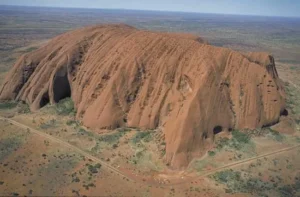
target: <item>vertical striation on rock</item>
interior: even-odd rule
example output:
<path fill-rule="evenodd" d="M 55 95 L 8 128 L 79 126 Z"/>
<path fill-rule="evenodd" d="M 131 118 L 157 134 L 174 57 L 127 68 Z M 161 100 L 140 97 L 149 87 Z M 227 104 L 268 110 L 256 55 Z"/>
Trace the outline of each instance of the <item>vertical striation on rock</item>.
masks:
<path fill-rule="evenodd" d="M 285 95 L 282 84 L 277 73 L 273 57 L 265 53 L 248 53 L 244 54 L 228 49 L 209 45 L 196 35 L 163 33 L 138 30 L 126 25 L 103 25 L 84 28 L 64 34 L 53 39 L 45 46 L 33 52 L 23 55 L 16 63 L 7 76 L 0 93 L 0 100 L 22 100 L 30 104 L 32 110 L 36 110 L 49 103 L 53 104 L 66 97 L 72 97 L 77 111 L 76 118 L 81 119 L 86 126 L 93 129 L 114 129 L 120 127 L 137 127 L 143 129 L 154 129 L 160 127 L 164 133 L 166 144 L 166 160 L 175 168 L 185 167 L 195 157 L 202 155 L 213 141 L 214 135 L 223 130 L 263 127 L 278 122 L 281 114 L 285 107 Z"/>

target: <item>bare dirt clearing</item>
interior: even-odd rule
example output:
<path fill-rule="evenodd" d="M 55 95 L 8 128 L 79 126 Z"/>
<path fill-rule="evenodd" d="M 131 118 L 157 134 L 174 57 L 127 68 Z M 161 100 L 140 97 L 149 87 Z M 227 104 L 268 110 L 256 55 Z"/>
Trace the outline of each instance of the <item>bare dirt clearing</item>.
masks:
<path fill-rule="evenodd" d="M 83 151 L 75 145 L 71 145 L 63 140 L 66 136 L 61 139 L 57 139 L 52 130 L 49 134 L 34 129 L 10 119 L 4 119 L 5 121 L 0 122 L 3 128 L 12 129 L 13 124 L 24 130 L 24 131 L 19 132 L 28 137 L 22 136 L 22 138 L 27 139 L 34 140 L 37 147 L 38 145 L 36 142 L 38 138 L 41 138 L 37 141 L 42 141 L 48 152 L 44 153 L 36 153 L 37 155 L 42 154 L 42 158 L 47 157 L 44 155 L 49 155 L 49 151 L 51 148 L 50 144 L 55 144 L 56 148 L 60 147 L 64 150 L 65 148 L 69 152 L 73 152 L 84 161 L 88 160 L 91 164 L 83 164 L 76 160 L 79 164 L 72 167 L 71 170 L 73 172 L 72 177 L 72 184 L 64 185 L 61 190 L 53 189 L 59 193 L 52 193 L 51 188 L 48 192 L 49 195 L 64 195 L 78 193 L 86 195 L 92 195 L 97 192 L 102 191 L 106 191 L 110 194 L 119 195 L 127 192 L 121 189 L 114 193 L 114 192 L 107 190 L 108 185 L 103 184 L 98 176 L 95 180 L 88 184 L 83 184 L 83 189 L 78 189 L 79 183 L 82 178 L 84 170 L 84 166 L 93 172 L 93 170 L 97 171 L 97 162 L 102 165 L 100 173 L 103 175 L 103 171 L 108 172 L 109 176 L 114 176 L 113 182 L 120 179 L 126 181 L 126 184 L 141 184 L 140 189 L 136 190 L 136 192 L 142 192 L 147 191 L 151 195 L 156 192 L 165 192 L 175 187 L 178 188 L 184 188 L 190 185 L 193 185 L 192 189 L 187 190 L 191 195 L 195 192 L 195 196 L 199 192 L 209 195 L 217 194 L 213 191 L 212 194 L 208 188 L 202 188 L 206 181 L 207 185 L 211 180 L 204 177 L 215 175 L 215 173 L 226 171 L 231 168 L 239 170 L 240 166 L 253 166 L 249 168 L 253 168 L 254 163 L 258 162 L 265 165 L 261 160 L 265 161 L 269 158 L 281 158 L 282 152 L 297 150 L 299 154 L 299 147 L 300 145 L 290 146 L 290 148 L 283 148 L 268 154 L 261 155 L 248 159 L 242 159 L 239 161 L 229 163 L 221 167 L 211 168 L 204 168 L 196 174 L 192 173 L 181 173 L 171 174 L 160 172 L 156 172 L 152 180 L 147 178 L 146 172 L 138 173 L 136 178 L 130 169 L 125 170 L 121 168 L 120 169 L 118 164 L 111 164 L 116 167 L 109 167 L 111 165 L 92 155 L 92 152 L 87 152 Z M 2 132 L 1 137 L 5 139 L 9 136 L 16 136 L 16 133 L 10 132 Z M 27 116 L 21 115 L 13 117 L 17 119 L 24 121 Z M 35 191 L 39 194 L 46 190 L 31 189 L 30 192 Z M 175 197 L 185 195 L 179 191 L 181 190 L 177 190 Z M 63 164 L 60 163 L 55 167 L 64 169 Z M 291 165 L 295 165 L 293 159 L 289 158 Z M 131 170 L 135 169 L 139 169 L 140 166 L 133 166 Z M 31 152 L 28 149 L 23 149 L 26 154 Z M 15 193 L 7 187 L 7 192 Z M 23 194 L 24 190 L 18 190 L 17 192 Z M 217 190 L 212 190 L 219 192 L 223 190 L 220 188 Z M 92 177 L 85 177 L 90 181 Z M 12 154 L 13 158 L 19 155 Z M 45 121 L 45 119 L 39 115 L 40 118 Z M 8 179 L 2 182 L 10 182 Z M 101 185 L 101 187 L 95 187 L 95 185 Z M 43 149 L 39 148 L 40 151 L 43 152 Z M 31 132 L 38 135 L 32 135 Z M 58 153 L 63 150 L 57 150 Z M 122 158 L 118 158 L 117 160 L 122 160 Z M 44 175 L 39 177 L 43 179 Z M 72 170 L 76 167 L 76 171 Z M 106 176 L 104 180 L 108 180 Z M 69 192 L 66 188 L 70 188 Z M 200 161 L 205 161 L 205 158 Z M 127 190 L 131 193 L 133 191 Z M 218 156 L 217 153 L 214 157 Z M 71 162 L 70 160 L 65 162 Z M 57 186 L 53 186 L 54 189 Z M 93 174 L 91 171 L 90 175 Z"/>

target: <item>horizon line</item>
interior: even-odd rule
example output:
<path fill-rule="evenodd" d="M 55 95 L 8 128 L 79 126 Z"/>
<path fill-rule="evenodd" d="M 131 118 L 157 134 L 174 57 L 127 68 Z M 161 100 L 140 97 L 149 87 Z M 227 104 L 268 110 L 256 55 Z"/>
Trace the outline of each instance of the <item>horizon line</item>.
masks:
<path fill-rule="evenodd" d="M 66 9 L 78 9 L 97 10 L 113 10 L 118 11 L 116 10 L 131 11 L 139 11 L 158 12 L 162 12 L 177 13 L 196 14 L 203 14 L 222 15 L 240 16 L 244 16 L 263 17 L 275 17 L 280 18 L 278 17 L 285 18 L 300 18 L 300 16 L 292 16 L 272 15 L 268 15 L 250 14 L 246 14 L 226 13 L 216 13 L 206 12 L 186 11 L 181 11 L 175 10 L 177 11 L 169 10 L 162 10 L 142 9 L 138 9 L 118 8 L 104 8 L 96 7 L 98 8 L 84 7 L 80 7 L 58 6 L 48 6 L 28 5 L 14 5 L 0 4 L 0 7 L 4 6 L 9 7 L 15 7 L 42 8 L 47 8 Z"/>

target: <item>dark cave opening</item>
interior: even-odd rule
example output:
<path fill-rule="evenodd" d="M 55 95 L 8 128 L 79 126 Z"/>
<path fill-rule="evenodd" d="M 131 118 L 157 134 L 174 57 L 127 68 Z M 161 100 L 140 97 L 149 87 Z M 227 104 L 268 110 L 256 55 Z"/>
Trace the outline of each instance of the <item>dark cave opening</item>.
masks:
<path fill-rule="evenodd" d="M 221 126 L 218 126 L 214 127 L 213 131 L 214 135 L 215 135 L 223 131 L 223 128 Z"/>
<path fill-rule="evenodd" d="M 288 116 L 289 114 L 288 110 L 286 109 L 284 109 L 281 113 L 280 115 L 283 116 Z"/>
<path fill-rule="evenodd" d="M 53 86 L 53 91 L 54 101 L 57 103 L 61 100 L 68 97 L 71 97 L 71 89 L 67 74 L 66 72 L 62 74 L 58 73 L 57 74 L 54 79 Z"/>

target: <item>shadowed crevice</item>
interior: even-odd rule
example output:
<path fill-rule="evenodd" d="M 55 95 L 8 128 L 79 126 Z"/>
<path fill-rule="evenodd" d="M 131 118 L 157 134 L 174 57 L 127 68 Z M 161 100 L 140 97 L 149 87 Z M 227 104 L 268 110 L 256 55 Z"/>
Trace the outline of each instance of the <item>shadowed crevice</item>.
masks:
<path fill-rule="evenodd" d="M 281 113 L 280 115 L 283 116 L 288 116 L 289 114 L 288 110 L 286 109 L 284 109 Z"/>
<path fill-rule="evenodd" d="M 40 108 L 41 108 L 48 104 L 50 100 L 49 101 L 49 96 L 48 91 L 44 93 L 40 101 Z"/>
<path fill-rule="evenodd" d="M 218 126 L 214 127 L 213 131 L 214 135 L 215 135 L 223 131 L 223 128 L 221 126 Z"/>
<path fill-rule="evenodd" d="M 56 103 L 63 99 L 71 96 L 71 89 L 67 74 L 67 72 L 58 73 L 60 72 L 58 72 L 55 77 L 53 83 L 53 96 L 54 100 Z"/>

